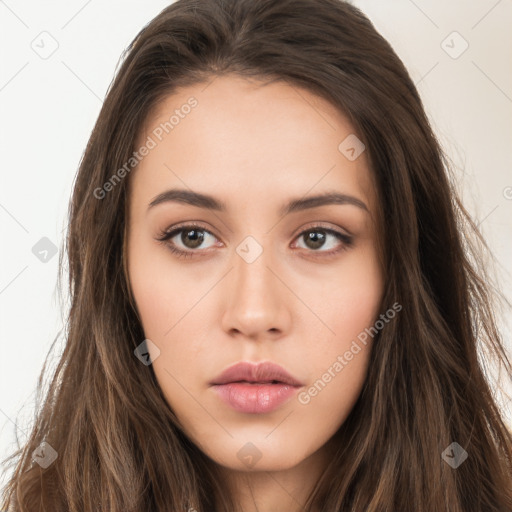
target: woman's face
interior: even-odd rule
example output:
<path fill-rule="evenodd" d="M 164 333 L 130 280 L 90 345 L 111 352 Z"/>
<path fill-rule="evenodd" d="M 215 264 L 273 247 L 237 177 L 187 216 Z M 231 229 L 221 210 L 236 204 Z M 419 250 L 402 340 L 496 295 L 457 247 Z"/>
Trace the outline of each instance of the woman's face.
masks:
<path fill-rule="evenodd" d="M 375 226 L 376 196 L 365 152 L 346 119 L 330 103 L 302 89 L 279 83 L 263 86 L 232 75 L 183 89 L 164 100 L 139 136 L 141 162 L 130 178 L 128 250 L 128 274 L 153 361 L 153 368 L 164 395 L 191 440 L 221 466 L 241 470 L 275 470 L 292 468 L 320 450 L 347 418 L 360 393 L 366 375 L 372 339 L 367 330 L 379 317 L 383 283 Z M 231 376 L 224 385 L 212 385 L 226 369 L 240 362 L 254 364 L 267 361 L 280 366 L 295 379 L 296 387 L 286 383 L 286 378 L 275 373 L 249 373 Z M 329 193 L 341 195 L 335 200 L 312 199 Z"/>

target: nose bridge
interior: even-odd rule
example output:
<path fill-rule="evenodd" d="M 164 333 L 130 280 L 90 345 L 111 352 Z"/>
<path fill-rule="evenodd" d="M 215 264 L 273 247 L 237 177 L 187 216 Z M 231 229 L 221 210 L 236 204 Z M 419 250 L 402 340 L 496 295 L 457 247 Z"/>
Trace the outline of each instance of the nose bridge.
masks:
<path fill-rule="evenodd" d="M 272 251 L 268 243 L 265 247 L 253 237 L 247 237 L 236 249 L 234 257 L 234 277 L 238 285 L 244 286 L 248 289 L 254 292 L 262 291 L 270 285 L 272 274 L 267 267 L 271 267 L 272 263 Z"/>
<path fill-rule="evenodd" d="M 272 250 L 268 243 L 264 247 L 263 242 L 258 241 L 253 237 L 247 236 L 236 248 L 233 254 L 233 269 L 228 280 L 228 298 L 224 318 L 224 327 L 228 330 L 236 329 L 251 337 L 271 329 L 285 330 L 287 315 L 283 294 L 283 286 L 274 274 L 276 272 Z"/>

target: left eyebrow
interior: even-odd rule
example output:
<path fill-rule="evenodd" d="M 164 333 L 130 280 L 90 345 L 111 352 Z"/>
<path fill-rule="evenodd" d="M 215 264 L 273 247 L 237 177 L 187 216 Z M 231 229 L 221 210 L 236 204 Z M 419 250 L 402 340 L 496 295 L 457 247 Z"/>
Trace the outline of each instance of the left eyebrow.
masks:
<path fill-rule="evenodd" d="M 368 212 L 368 208 L 362 200 L 350 195 L 336 192 L 327 192 L 314 196 L 310 196 L 305 198 L 301 198 L 292 200 L 281 208 L 280 213 L 281 217 L 287 214 L 303 210 L 332 204 L 343 205 L 350 205 L 355 206 Z"/>
<path fill-rule="evenodd" d="M 282 216 L 295 212 L 331 204 L 355 206 L 368 212 L 368 208 L 362 200 L 350 195 L 337 192 L 325 192 L 325 193 L 304 198 L 293 199 L 279 209 L 279 215 Z M 187 204 L 198 207 L 223 212 L 228 211 L 225 203 L 209 195 L 183 189 L 170 189 L 156 196 L 149 204 L 148 209 L 152 208 L 159 204 L 166 202 L 175 202 Z"/>

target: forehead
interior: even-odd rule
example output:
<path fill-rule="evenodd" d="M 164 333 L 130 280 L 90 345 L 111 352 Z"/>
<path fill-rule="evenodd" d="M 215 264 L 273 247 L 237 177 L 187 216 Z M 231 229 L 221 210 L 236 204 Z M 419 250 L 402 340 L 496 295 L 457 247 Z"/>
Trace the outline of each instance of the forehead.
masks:
<path fill-rule="evenodd" d="M 326 190 L 337 190 L 359 196 L 372 210 L 376 199 L 372 178 L 364 150 L 355 160 L 346 157 L 345 148 L 357 135 L 345 115 L 324 99 L 306 90 L 281 82 L 265 84 L 233 75 L 228 75 L 182 89 L 164 99 L 150 115 L 139 135 L 136 148 L 151 139 L 155 145 L 139 163 L 132 177 L 136 185 L 133 195 L 152 197 L 165 189 L 175 186 L 239 199 L 239 205 L 243 206 L 252 201 L 265 202 L 278 201 L 281 205 L 283 197 L 294 197 L 320 193 Z"/>

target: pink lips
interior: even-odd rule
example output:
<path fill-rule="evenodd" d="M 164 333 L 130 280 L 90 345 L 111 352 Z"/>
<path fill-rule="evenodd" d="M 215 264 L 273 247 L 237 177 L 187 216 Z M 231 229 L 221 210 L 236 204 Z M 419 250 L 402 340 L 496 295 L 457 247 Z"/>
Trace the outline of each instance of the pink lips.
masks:
<path fill-rule="evenodd" d="M 273 411 L 289 399 L 303 384 L 296 379 L 280 366 L 270 362 L 256 364 L 247 362 L 242 362 L 229 367 L 210 383 L 221 399 L 237 411 L 247 413 L 264 413 Z"/>

